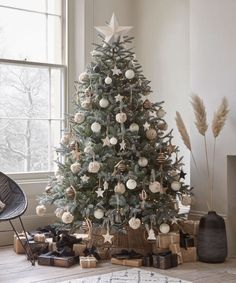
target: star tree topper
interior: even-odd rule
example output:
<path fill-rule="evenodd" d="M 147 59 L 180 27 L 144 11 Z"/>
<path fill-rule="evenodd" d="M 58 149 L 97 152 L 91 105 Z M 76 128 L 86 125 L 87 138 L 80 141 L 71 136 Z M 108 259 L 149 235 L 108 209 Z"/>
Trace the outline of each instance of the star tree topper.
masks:
<path fill-rule="evenodd" d="M 95 29 L 101 34 L 105 37 L 104 40 L 105 42 L 110 44 L 114 42 L 117 42 L 120 37 L 120 41 L 123 41 L 123 36 L 127 34 L 132 28 L 132 26 L 120 26 L 114 13 L 113 14 L 109 23 L 107 26 L 96 26 Z"/>

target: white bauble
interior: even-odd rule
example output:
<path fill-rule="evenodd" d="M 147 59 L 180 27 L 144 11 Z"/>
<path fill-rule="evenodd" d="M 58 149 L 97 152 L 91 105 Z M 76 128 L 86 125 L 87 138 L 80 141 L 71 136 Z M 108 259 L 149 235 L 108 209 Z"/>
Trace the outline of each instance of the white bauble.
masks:
<path fill-rule="evenodd" d="M 45 205 L 38 205 L 36 208 L 36 214 L 39 216 L 44 216 L 46 212 L 46 208 Z"/>
<path fill-rule="evenodd" d="M 115 187 L 114 189 L 115 193 L 120 194 L 124 194 L 126 190 L 125 187 L 126 186 L 122 183 L 120 181 Z"/>
<path fill-rule="evenodd" d="M 135 189 L 137 186 L 137 182 L 133 179 L 129 179 L 126 183 L 126 187 L 131 190 Z"/>
<path fill-rule="evenodd" d="M 153 181 L 155 182 L 151 182 L 149 185 L 149 189 L 152 193 L 156 193 L 161 192 L 161 184 L 157 181 Z"/>
<path fill-rule="evenodd" d="M 73 174 L 77 174 L 80 170 L 81 168 L 81 164 L 77 162 L 75 163 L 74 163 L 70 166 L 70 170 L 71 170 Z"/>
<path fill-rule="evenodd" d="M 54 212 L 57 218 L 61 218 L 64 212 L 64 209 L 62 208 L 56 208 L 55 212 Z"/>
<path fill-rule="evenodd" d="M 100 107 L 103 108 L 107 108 L 109 104 L 109 102 L 106 98 L 102 98 L 99 102 Z"/>
<path fill-rule="evenodd" d="M 105 78 L 105 83 L 108 85 L 112 83 L 112 79 L 108 76 Z"/>
<path fill-rule="evenodd" d="M 110 144 L 112 145 L 116 145 L 118 141 L 117 138 L 113 137 L 110 139 Z"/>
<path fill-rule="evenodd" d="M 179 191 L 181 187 L 181 183 L 177 181 L 173 181 L 171 184 L 171 186 L 172 190 L 177 191 Z"/>
<path fill-rule="evenodd" d="M 83 83 L 84 82 L 89 79 L 89 76 L 87 72 L 82 72 L 79 76 L 79 82 Z"/>
<path fill-rule="evenodd" d="M 81 102 L 81 107 L 87 110 L 89 110 L 91 106 L 91 100 L 89 99 L 85 99 L 85 100 Z"/>
<path fill-rule="evenodd" d="M 74 122 L 75 122 L 79 124 L 83 123 L 85 119 L 85 117 L 84 113 L 80 112 L 79 112 L 75 114 L 74 118 Z"/>
<path fill-rule="evenodd" d="M 178 181 L 180 176 L 179 177 L 179 173 L 177 171 L 173 170 L 170 172 L 171 177 L 175 180 Z"/>
<path fill-rule="evenodd" d="M 162 223 L 159 228 L 160 232 L 164 234 L 165 234 L 169 233 L 170 229 L 170 226 L 166 223 Z"/>
<path fill-rule="evenodd" d="M 184 194 L 183 196 L 182 194 L 181 200 L 181 204 L 185 206 L 191 205 L 192 203 L 192 197 L 190 195 Z"/>
<path fill-rule="evenodd" d="M 96 209 L 94 212 L 94 217 L 97 219 L 102 219 L 104 216 L 104 211 L 101 209 Z"/>
<path fill-rule="evenodd" d="M 88 168 L 88 172 L 93 173 L 98 173 L 99 169 L 100 171 L 100 166 L 101 166 L 99 162 L 95 161 L 91 161 L 93 162 L 90 162 Z"/>
<path fill-rule="evenodd" d="M 84 149 L 84 152 L 85 154 L 94 155 L 94 151 L 92 146 L 91 145 L 87 145 Z"/>
<path fill-rule="evenodd" d="M 138 161 L 138 165 L 141 167 L 146 167 L 148 163 L 148 161 L 146 157 L 140 157 Z"/>
<path fill-rule="evenodd" d="M 129 128 L 131 132 L 138 132 L 139 130 L 139 125 L 136 123 L 132 123 Z"/>
<path fill-rule="evenodd" d="M 153 140 L 157 137 L 157 133 L 155 129 L 150 129 L 146 131 L 146 136 L 149 140 Z"/>
<path fill-rule="evenodd" d="M 65 212 L 63 213 L 61 218 L 63 223 L 68 224 L 72 223 L 74 219 L 74 216 L 69 212 Z"/>
<path fill-rule="evenodd" d="M 92 123 L 91 128 L 91 130 L 95 133 L 99 133 L 101 129 L 101 125 L 97 122 L 93 122 L 95 123 Z"/>
<path fill-rule="evenodd" d="M 60 143 L 64 145 L 68 145 L 70 140 L 70 134 L 64 134 L 60 141 Z"/>
<path fill-rule="evenodd" d="M 127 120 L 127 116 L 126 113 L 122 112 L 117 114 L 116 115 L 116 121 L 119 123 L 123 123 Z"/>
<path fill-rule="evenodd" d="M 130 222 L 128 222 L 130 227 L 135 230 L 136 229 L 137 229 L 141 226 L 141 222 L 139 218 L 132 217 L 129 221 Z"/>
<path fill-rule="evenodd" d="M 157 111 L 157 114 L 158 118 L 163 118 L 165 116 L 166 112 L 161 108 Z"/>
<path fill-rule="evenodd" d="M 130 69 L 125 72 L 125 76 L 127 79 L 131 79 L 134 78 L 135 74 L 133 70 L 131 69 Z"/>

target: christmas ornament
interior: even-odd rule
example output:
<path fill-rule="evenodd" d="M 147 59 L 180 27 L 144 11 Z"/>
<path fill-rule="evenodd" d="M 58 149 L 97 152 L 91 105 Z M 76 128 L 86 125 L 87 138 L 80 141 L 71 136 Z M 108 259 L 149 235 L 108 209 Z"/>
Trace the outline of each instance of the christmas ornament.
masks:
<path fill-rule="evenodd" d="M 99 171 L 101 166 L 99 162 L 95 161 L 91 161 L 93 162 L 90 162 L 88 168 L 88 172 L 93 173 L 98 173 L 98 171 Z"/>
<path fill-rule="evenodd" d="M 174 225 L 172 224 L 177 224 L 178 226 L 178 223 L 179 219 L 174 216 L 171 220 L 171 224 Z"/>
<path fill-rule="evenodd" d="M 108 75 L 105 79 L 105 83 L 108 85 L 110 85 L 112 82 L 112 80 Z"/>
<path fill-rule="evenodd" d="M 98 208 L 98 210 L 97 208 L 94 212 L 94 217 L 97 219 L 102 219 L 104 216 L 104 211 L 103 210 Z"/>
<path fill-rule="evenodd" d="M 166 158 L 164 153 L 160 152 L 157 157 L 157 161 L 160 165 L 161 164 L 165 161 Z"/>
<path fill-rule="evenodd" d="M 84 113 L 80 112 L 79 112 L 75 114 L 74 118 L 74 122 L 75 122 L 79 124 L 83 123 L 85 119 L 85 117 Z"/>
<path fill-rule="evenodd" d="M 104 54 L 101 52 L 96 50 L 92 50 L 90 53 L 93 57 L 97 56 L 101 56 Z"/>
<path fill-rule="evenodd" d="M 85 110 L 89 110 L 91 107 L 91 99 L 89 98 L 87 98 L 81 102 L 81 107 L 85 109 Z"/>
<path fill-rule="evenodd" d="M 175 146 L 171 144 L 170 143 L 167 147 L 168 154 L 171 155 L 175 150 Z"/>
<path fill-rule="evenodd" d="M 45 205 L 38 205 L 36 208 L 36 214 L 39 216 L 44 216 L 46 212 L 46 208 Z"/>
<path fill-rule="evenodd" d="M 170 175 L 174 180 L 178 181 L 180 177 L 177 171 L 173 170 L 170 172 Z"/>
<path fill-rule="evenodd" d="M 106 190 L 108 189 L 108 182 L 106 180 L 103 184 L 103 189 Z"/>
<path fill-rule="evenodd" d="M 152 193 L 156 193 L 161 192 L 161 187 L 162 187 L 160 183 L 157 181 L 153 181 L 155 182 L 151 182 L 149 185 L 149 189 Z"/>
<path fill-rule="evenodd" d="M 73 174 L 77 174 L 80 170 L 81 168 L 81 164 L 77 162 L 75 163 L 74 163 L 70 166 L 70 170 L 71 170 Z"/>
<path fill-rule="evenodd" d="M 157 111 L 157 117 L 161 119 L 162 118 L 165 116 L 166 112 L 161 108 Z"/>
<path fill-rule="evenodd" d="M 135 181 L 136 180 L 130 179 L 126 182 L 126 187 L 131 190 L 135 189 L 137 186 L 137 182 Z"/>
<path fill-rule="evenodd" d="M 69 149 L 72 150 L 76 150 L 76 146 L 78 149 L 77 143 L 74 141 L 72 141 L 69 145 Z"/>
<path fill-rule="evenodd" d="M 110 140 L 110 144 L 112 145 L 116 145 L 118 141 L 115 137 L 112 137 Z"/>
<path fill-rule="evenodd" d="M 112 70 L 111 68 L 113 75 L 118 75 L 122 74 L 121 70 L 117 68 L 116 64 Z"/>
<path fill-rule="evenodd" d="M 130 79 L 134 78 L 135 74 L 133 70 L 131 68 L 129 71 L 128 69 L 125 73 L 125 77 L 128 79 Z"/>
<path fill-rule="evenodd" d="M 138 132 L 139 130 L 139 125 L 136 123 L 132 123 L 129 128 L 131 132 Z"/>
<path fill-rule="evenodd" d="M 94 155 L 94 151 L 92 146 L 91 145 L 87 145 L 84 149 L 84 152 L 85 154 Z"/>
<path fill-rule="evenodd" d="M 120 194 L 124 194 L 126 190 L 125 187 L 125 185 L 123 183 L 119 182 L 118 183 L 115 187 L 114 189 L 115 193 Z"/>
<path fill-rule="evenodd" d="M 125 172 L 127 169 L 127 167 L 124 161 L 122 159 L 117 165 L 117 169 L 121 172 Z"/>
<path fill-rule="evenodd" d="M 153 228 L 149 229 L 148 233 L 148 237 L 147 240 L 156 240 L 156 237 L 153 229 L 151 229 Z"/>
<path fill-rule="evenodd" d="M 130 227 L 135 230 L 136 229 L 137 229 L 141 226 L 141 222 L 139 218 L 132 217 L 128 222 Z"/>
<path fill-rule="evenodd" d="M 181 178 L 184 179 L 185 179 L 185 177 L 187 174 L 182 171 L 184 170 L 181 170 L 179 176 L 180 180 Z"/>
<path fill-rule="evenodd" d="M 89 76 L 87 72 L 82 72 L 79 76 L 79 82 L 82 83 L 88 80 L 89 78 Z"/>
<path fill-rule="evenodd" d="M 81 176 L 80 178 L 83 183 L 87 183 L 89 179 L 90 178 L 86 175 Z"/>
<path fill-rule="evenodd" d="M 125 96 L 122 96 L 119 94 L 115 96 L 116 103 L 117 102 L 122 102 L 122 101 L 124 97 Z"/>
<path fill-rule="evenodd" d="M 64 134 L 60 141 L 61 144 L 66 145 L 69 143 L 70 139 L 70 134 Z"/>
<path fill-rule="evenodd" d="M 100 72 L 100 68 L 99 65 L 97 65 L 93 67 L 93 71 L 96 73 L 99 73 Z"/>
<path fill-rule="evenodd" d="M 161 122 L 159 123 L 158 124 L 158 129 L 165 131 L 167 130 L 168 126 L 166 122 Z M 167 148 L 168 150 L 168 147 Z"/>
<path fill-rule="evenodd" d="M 64 209 L 62 208 L 56 208 L 55 212 L 54 212 L 57 218 L 61 218 L 64 212 Z"/>
<path fill-rule="evenodd" d="M 76 191 L 73 186 L 71 186 L 67 188 L 66 189 L 65 193 L 68 198 L 73 199 L 75 198 L 76 192 Z"/>
<path fill-rule="evenodd" d="M 126 146 L 126 144 L 124 140 L 122 140 L 122 142 L 120 144 L 120 150 L 125 150 Z"/>
<path fill-rule="evenodd" d="M 184 194 L 181 196 L 181 204 L 185 206 L 191 205 L 192 203 L 192 199 L 190 195 Z"/>
<path fill-rule="evenodd" d="M 145 122 L 145 124 L 143 126 L 145 131 L 149 130 L 150 126 L 151 125 L 147 122 Z"/>
<path fill-rule="evenodd" d="M 153 140 L 156 139 L 157 135 L 157 134 L 156 130 L 151 128 L 152 129 L 147 130 L 146 132 L 146 136 L 149 140 Z"/>
<path fill-rule="evenodd" d="M 121 112 L 117 114 L 116 115 L 116 120 L 117 122 L 122 124 L 123 123 L 127 120 L 127 116 L 126 113 L 122 112 Z"/>
<path fill-rule="evenodd" d="M 162 223 L 159 228 L 160 232 L 164 234 L 165 234 L 169 233 L 170 229 L 170 226 L 166 223 Z"/>
<path fill-rule="evenodd" d="M 141 200 L 146 200 L 147 198 L 147 194 L 145 190 L 143 189 L 141 193 L 140 192 L 139 196 Z"/>
<path fill-rule="evenodd" d="M 45 188 L 45 192 L 48 194 L 50 194 L 52 190 L 53 189 L 51 185 L 47 185 Z"/>
<path fill-rule="evenodd" d="M 141 167 L 146 167 L 148 163 L 148 161 L 146 157 L 140 157 L 138 161 L 138 165 Z"/>
<path fill-rule="evenodd" d="M 106 146 L 110 146 L 110 140 L 108 136 L 106 136 L 103 140 L 102 138 L 103 143 L 103 147 Z"/>
<path fill-rule="evenodd" d="M 68 224 L 72 223 L 74 219 L 74 216 L 69 212 L 65 212 L 63 213 L 61 218 L 63 223 Z"/>
<path fill-rule="evenodd" d="M 99 133 L 101 129 L 101 125 L 97 122 L 93 122 L 95 123 L 92 123 L 91 128 L 91 130 L 95 133 Z"/>
<path fill-rule="evenodd" d="M 94 28 L 105 37 L 104 41 L 107 43 L 110 43 L 117 42 L 119 39 L 122 43 L 123 39 L 123 36 L 127 34 L 132 28 L 131 26 L 119 26 L 119 24 L 114 13 L 113 14 L 109 23 L 107 26 L 98 26 Z"/>
<path fill-rule="evenodd" d="M 112 243 L 112 239 L 114 236 L 109 234 L 109 233 L 108 229 L 105 235 L 101 235 L 104 237 L 104 243 L 109 242 L 111 245 Z"/>
<path fill-rule="evenodd" d="M 171 189 L 175 191 L 179 191 L 181 187 L 181 183 L 177 181 L 173 181 L 171 184 Z"/>
<path fill-rule="evenodd" d="M 143 102 L 143 108 L 146 109 L 150 109 L 152 107 L 152 103 L 147 99 Z"/>
<path fill-rule="evenodd" d="M 99 102 L 100 107 L 103 108 L 107 108 L 109 106 L 109 102 L 106 98 L 102 98 Z"/>
<path fill-rule="evenodd" d="M 99 187 L 95 192 L 97 193 L 97 197 L 103 197 L 103 192 L 104 194 L 105 190 L 101 190 L 103 189 Z"/>

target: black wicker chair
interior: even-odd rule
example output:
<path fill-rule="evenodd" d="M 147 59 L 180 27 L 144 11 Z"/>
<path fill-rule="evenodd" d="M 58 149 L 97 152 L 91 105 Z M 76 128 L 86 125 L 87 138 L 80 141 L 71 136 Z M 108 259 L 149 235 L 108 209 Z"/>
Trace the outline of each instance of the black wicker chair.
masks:
<path fill-rule="evenodd" d="M 6 175 L 0 172 L 0 201 L 5 205 L 4 209 L 0 213 L 0 221 L 9 221 L 12 228 L 20 242 L 25 251 L 26 255 L 33 265 L 35 265 L 35 262 L 32 251 L 30 247 L 24 226 L 21 217 L 25 212 L 27 208 L 27 198 L 25 194 L 16 182 L 14 181 Z M 21 239 L 12 222 L 12 220 L 18 218 L 19 220 L 26 238 L 26 242 L 24 245 Z"/>

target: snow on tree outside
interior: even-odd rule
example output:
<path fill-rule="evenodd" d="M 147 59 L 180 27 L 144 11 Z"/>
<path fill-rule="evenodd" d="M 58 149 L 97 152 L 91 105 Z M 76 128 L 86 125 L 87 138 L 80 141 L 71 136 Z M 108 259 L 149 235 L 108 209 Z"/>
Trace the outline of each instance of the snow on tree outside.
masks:
<path fill-rule="evenodd" d="M 183 183 L 182 158 L 178 157 L 178 147 L 172 144 L 172 130 L 168 131 L 168 126 L 164 119 L 165 113 L 162 102 L 152 103 L 147 97 L 151 91 L 148 81 L 142 73 L 141 67 L 135 58 L 134 52 L 126 47 L 133 39 L 124 35 L 132 28 L 119 26 L 114 14 L 109 24 L 104 27 L 97 27 L 98 31 L 103 34 L 104 39 L 101 45 L 97 43 L 92 54 L 93 60 L 84 72 L 80 74 L 75 97 L 75 114 L 69 122 L 71 131 L 65 134 L 61 141 L 61 146 L 58 150 L 59 154 L 64 157 L 64 162 L 58 162 L 58 170 L 50 184 L 50 190 L 46 190 L 39 200 L 40 205 L 53 204 L 57 206 L 56 215 L 73 227 L 80 227 L 86 219 L 94 223 L 106 225 L 108 236 L 110 227 L 114 231 L 129 224 L 131 228 L 136 229 L 143 224 L 160 227 L 161 224 L 174 224 L 180 215 L 176 196 L 187 196 L 191 197 L 191 190 Z"/>

